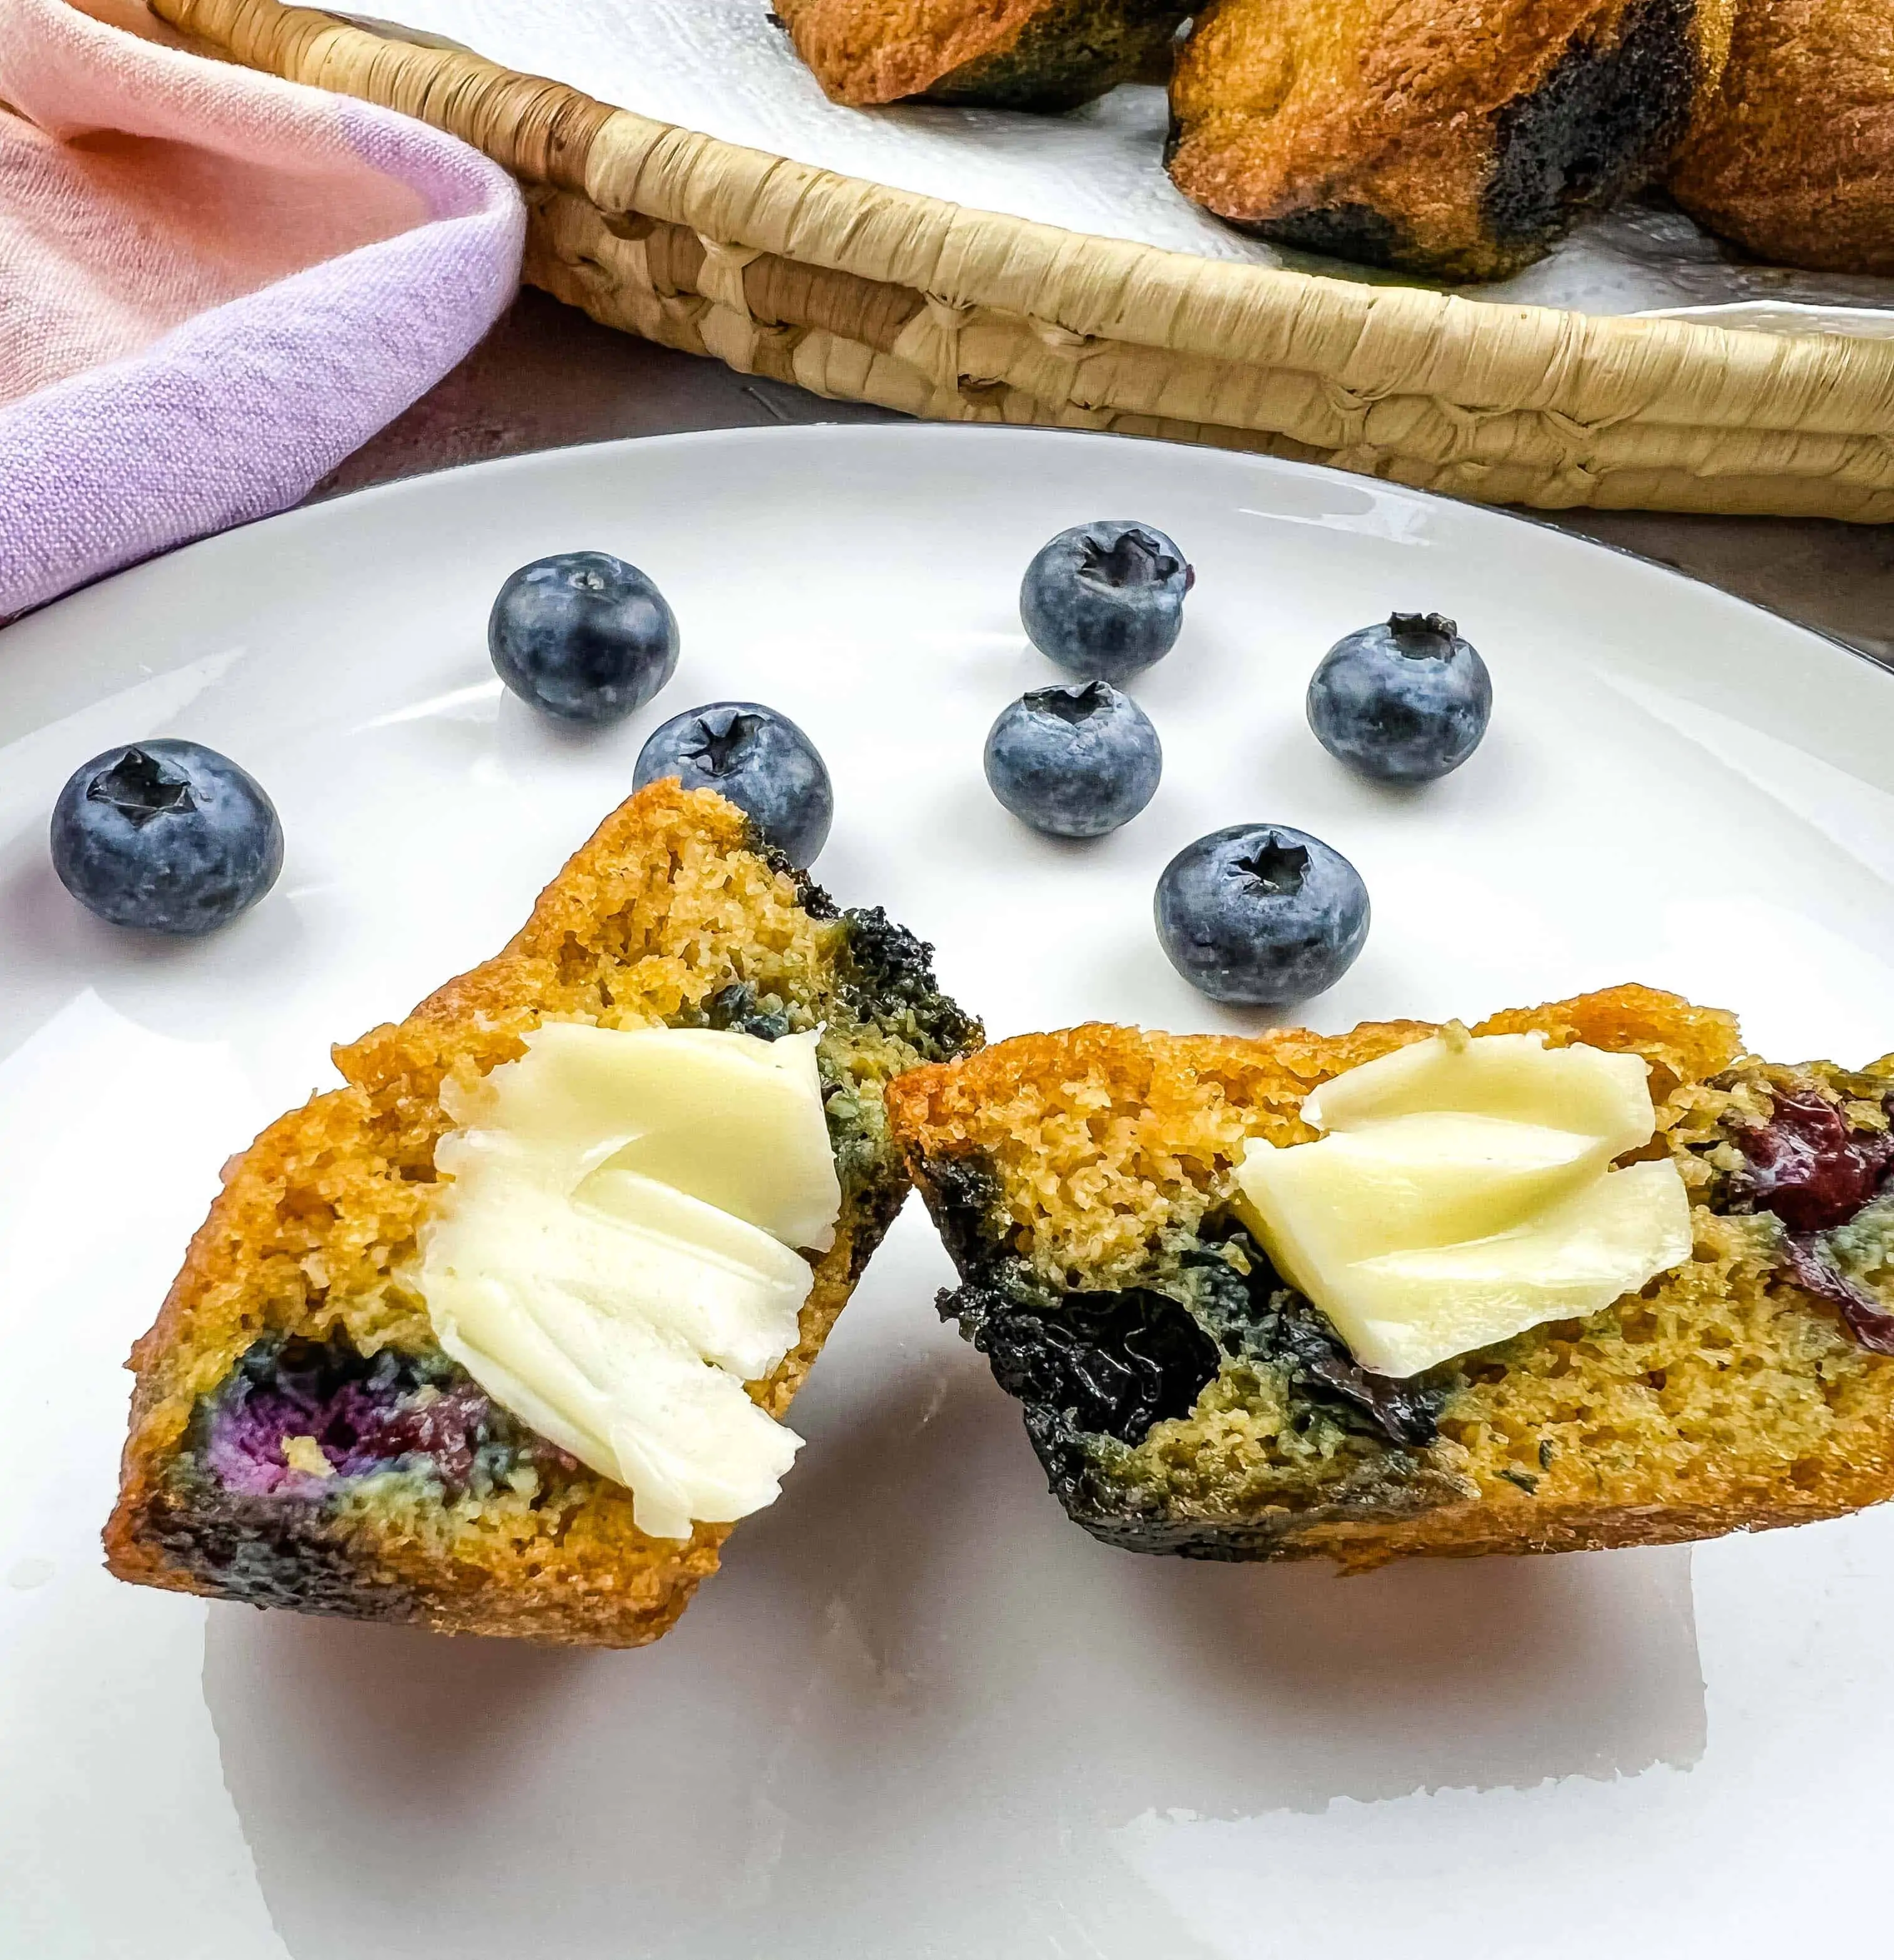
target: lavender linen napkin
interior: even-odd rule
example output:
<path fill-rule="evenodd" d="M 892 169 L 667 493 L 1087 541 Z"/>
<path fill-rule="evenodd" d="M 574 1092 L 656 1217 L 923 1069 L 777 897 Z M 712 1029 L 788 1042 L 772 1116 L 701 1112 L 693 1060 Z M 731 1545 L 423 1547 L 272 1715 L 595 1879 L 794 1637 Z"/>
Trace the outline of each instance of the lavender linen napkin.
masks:
<path fill-rule="evenodd" d="M 524 215 L 517 189 L 499 168 L 453 138 L 389 111 L 220 63 L 106 26 L 58 0 L 0 0 L 0 619 L 184 540 L 288 507 L 463 357 L 504 308 L 516 286 Z"/>

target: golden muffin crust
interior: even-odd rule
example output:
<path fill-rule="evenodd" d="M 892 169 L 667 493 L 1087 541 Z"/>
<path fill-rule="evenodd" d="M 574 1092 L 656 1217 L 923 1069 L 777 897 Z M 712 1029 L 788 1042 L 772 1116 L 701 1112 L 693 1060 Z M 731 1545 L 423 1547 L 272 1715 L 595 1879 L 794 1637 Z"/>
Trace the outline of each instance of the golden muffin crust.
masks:
<path fill-rule="evenodd" d="M 1450 280 L 1493 279 L 1538 257 L 1578 214 L 1637 189 L 1658 171 L 1722 70 L 1735 0 L 1219 0 L 1196 14 L 1173 78 L 1170 173 L 1184 193 L 1228 221 L 1286 244 Z"/>
<path fill-rule="evenodd" d="M 1667 185 L 1679 204 L 1707 227 L 1768 260 L 1819 270 L 1894 275 L 1894 7 L 1886 0 L 1740 0 L 1729 62 L 1721 86 L 1699 111 L 1676 159 Z"/>
<path fill-rule="evenodd" d="M 1638 986 L 1491 1017 L 1474 1034 L 1529 1032 L 1641 1055 L 1648 1063 L 1658 1130 L 1644 1155 L 1670 1154 L 1692 1199 L 1693 1258 L 1588 1320 L 1551 1322 L 1419 1378 L 1429 1422 L 1405 1442 L 1310 1380 L 1305 1351 L 1248 1337 L 1294 1315 L 1254 1247 L 1228 1233 L 1235 1169 L 1250 1138 L 1287 1146 L 1310 1139 L 1300 1105 L 1330 1077 L 1435 1031 L 1423 1022 L 1368 1023 L 1339 1037 L 1281 1030 L 1258 1037 L 1176 1036 L 1098 1025 L 1004 1042 L 960 1063 L 918 1070 L 893 1086 L 895 1133 L 961 1272 L 962 1287 L 942 1300 L 1025 1405 L 1028 1427 L 1054 1488 L 1076 1520 L 1107 1543 L 1210 1558 L 1330 1558 L 1362 1569 L 1401 1554 L 1545 1551 L 1659 1543 L 1836 1516 L 1894 1495 L 1894 1360 L 1862 1344 L 1835 1307 L 1800 1285 L 1780 1219 L 1734 1208 L 1743 1160 L 1734 1142 L 1772 1121 L 1778 1097 L 1816 1096 L 1872 1139 L 1887 1138 L 1894 1056 L 1854 1075 L 1824 1063 L 1788 1070 L 1743 1056 L 1734 1017 Z M 1192 1342 L 1203 1348 L 1194 1398 L 1131 1437 L 1099 1432 L 1045 1398 L 1045 1325 L 1067 1344 L 1108 1306 L 1120 1330 L 1080 1372 L 1096 1382 L 1158 1369 Z M 1894 1195 L 1864 1208 L 1843 1263 L 1894 1286 Z M 1145 1302 L 1128 1347 L 1121 1301 Z"/>

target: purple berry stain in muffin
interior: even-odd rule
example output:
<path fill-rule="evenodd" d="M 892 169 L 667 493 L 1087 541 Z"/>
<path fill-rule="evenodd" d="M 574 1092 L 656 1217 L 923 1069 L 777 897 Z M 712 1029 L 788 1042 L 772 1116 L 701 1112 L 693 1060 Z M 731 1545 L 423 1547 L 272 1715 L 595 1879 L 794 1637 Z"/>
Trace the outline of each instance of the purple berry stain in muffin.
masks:
<path fill-rule="evenodd" d="M 503 1481 L 524 1456 L 542 1455 L 566 1463 L 563 1453 L 525 1434 L 474 1382 L 442 1357 L 415 1357 L 389 1350 L 364 1358 L 341 1342 L 259 1343 L 218 1392 L 208 1411 L 202 1451 L 204 1465 L 225 1489 L 240 1496 L 321 1499 L 335 1481 L 397 1470 L 428 1476 L 446 1486 L 465 1489 Z"/>
<path fill-rule="evenodd" d="M 1773 1213 L 1784 1228 L 1780 1257 L 1793 1282 L 1837 1308 L 1854 1338 L 1872 1351 L 1894 1356 L 1894 1131 L 1857 1125 L 1842 1106 L 1813 1092 L 1777 1094 L 1770 1122 L 1738 1131 L 1735 1141 L 1747 1163 L 1735 1190 L 1740 1208 Z M 1881 1106 L 1894 1118 L 1894 1097 L 1887 1097 Z"/>
<path fill-rule="evenodd" d="M 1766 1125 L 1742 1131 L 1737 1141 L 1749 1166 L 1743 1188 L 1756 1208 L 1773 1211 L 1793 1233 L 1813 1233 L 1845 1224 L 1874 1196 L 1894 1164 L 1894 1133 L 1855 1128 L 1841 1109 L 1819 1095 L 1810 1093 L 1778 1096 L 1772 1118 Z"/>

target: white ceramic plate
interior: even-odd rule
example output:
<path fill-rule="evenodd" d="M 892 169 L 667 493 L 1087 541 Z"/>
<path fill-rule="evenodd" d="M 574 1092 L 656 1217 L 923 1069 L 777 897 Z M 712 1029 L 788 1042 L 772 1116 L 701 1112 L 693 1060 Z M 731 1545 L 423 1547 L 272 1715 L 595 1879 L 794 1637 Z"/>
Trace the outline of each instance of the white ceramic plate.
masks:
<path fill-rule="evenodd" d="M 795 1411 L 809 1444 L 775 1508 L 748 1522 L 676 1633 L 640 1653 L 564 1653 L 259 1612 L 118 1586 L 98 1566 L 129 1389 L 119 1364 L 153 1313 L 227 1153 L 329 1076 L 325 1052 L 497 947 L 629 778 L 657 719 L 732 694 L 779 703 L 825 748 L 841 809 L 819 873 L 844 902 L 880 902 L 938 943 L 943 978 L 999 1033 L 1098 1015 L 1187 1028 L 1232 1024 L 1170 973 L 1148 924 L 1152 880 L 1189 838 L 1238 819 L 1281 819 L 1327 837 L 1361 867 L 1376 907 L 1365 954 L 1311 1018 L 1476 1013 L 1633 977 L 1737 1007 L 1763 1051 L 1862 1061 L 1894 1045 L 1894 679 L 1834 645 L 1657 568 L 1497 514 L 1289 463 L 1076 435 L 894 425 L 694 436 L 536 456 L 399 485 L 255 526 L 123 575 L 0 634 L 0 1952 L 162 1960 L 911 1955 L 981 1960 L 1400 1953 L 1406 1960 L 1876 1949 L 1884 1939 L 1887 1763 L 1894 1758 L 1894 1513 L 1705 1548 L 1400 1567 L 1343 1585 L 1322 1569 L 1203 1567 L 1101 1548 L 1046 1496 L 1015 1410 L 930 1306 L 949 1269 L 917 1208 L 901 1221 Z M 1138 689 L 1167 746 L 1165 786 L 1134 826 L 1095 847 L 1035 841 L 984 790 L 980 742 L 1002 703 L 1052 676 L 1018 630 L 1019 572 L 1053 530 L 1097 515 L 1138 516 L 1171 531 L 1200 568 L 1184 638 Z M 108 743 L 162 732 L 202 738 L 251 766 L 278 799 L 290 843 L 279 888 L 235 928 L 201 944 L 147 945 L 92 922 L 53 880 L 44 825 L 65 775 Z M 490 596 L 520 562 L 580 546 L 618 550 L 658 578 L 683 622 L 683 664 L 661 700 L 618 731 L 563 736 L 501 694 L 482 645 Z M 1498 704 L 1489 740 L 1458 775 L 1417 795 L 1364 788 L 1329 761 L 1302 724 L 1306 676 L 1334 637 L 1394 607 L 1452 612 L 1489 660 Z"/>

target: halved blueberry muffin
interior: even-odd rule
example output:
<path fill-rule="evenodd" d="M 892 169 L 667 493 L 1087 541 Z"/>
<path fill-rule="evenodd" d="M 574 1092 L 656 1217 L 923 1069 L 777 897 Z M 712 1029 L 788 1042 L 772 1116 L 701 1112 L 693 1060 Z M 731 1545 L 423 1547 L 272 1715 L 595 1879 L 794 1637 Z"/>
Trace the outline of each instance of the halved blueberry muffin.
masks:
<path fill-rule="evenodd" d="M 1734 0 L 1452 0 L 1422 8 L 1405 0 L 1346 0 L 1320 8 L 1302 0 L 1217 0 L 1196 13 L 1172 81 L 1169 173 L 1184 193 L 1226 220 L 1282 244 L 1449 281 L 1495 279 L 1540 256 L 1578 215 L 1635 190 L 1661 170 L 1683 135 L 1693 108 L 1714 91 L 1728 49 Z"/>
<path fill-rule="evenodd" d="M 1101 1025 L 1017 1039 L 901 1079 L 890 1096 L 895 1133 L 962 1278 L 939 1301 L 1015 1398 L 1053 1491 L 1088 1532 L 1124 1548 L 1228 1560 L 1323 1556 L 1362 1569 L 1402 1554 L 1546 1551 L 1667 1542 L 1838 1516 L 1894 1492 L 1894 1055 L 1852 1073 L 1825 1062 L 1785 1068 L 1743 1054 L 1733 1016 L 1630 985 L 1460 1027 L 1371 1023 L 1345 1036 L 1174 1036 Z M 1562 1081 L 1562 1115 L 1486 1096 L 1418 1093 L 1487 1058 L 1511 1069 L 1521 1060 Z"/>
<path fill-rule="evenodd" d="M 1076 107 L 1122 82 L 1168 75 L 1169 44 L 1190 7 L 1175 0 L 775 0 L 775 10 L 802 57 L 834 100 L 867 106 L 912 97 L 966 105 L 1056 112 Z"/>
<path fill-rule="evenodd" d="M 104 1535 L 110 1569 L 125 1580 L 262 1605 L 570 1643 L 633 1646 L 663 1634 L 711 1571 L 734 1519 L 771 1499 L 796 1443 L 778 1423 L 907 1188 L 882 1106 L 885 1085 L 902 1070 L 964 1053 L 980 1031 L 934 985 L 928 948 L 878 910 L 844 912 L 754 837 L 747 819 L 721 797 L 662 781 L 632 797 L 567 864 L 503 953 L 443 987 L 407 1017 L 335 1052 L 345 1083 L 277 1121 L 235 1160 L 155 1324 L 132 1355 L 137 1381 L 119 1501 Z"/>

